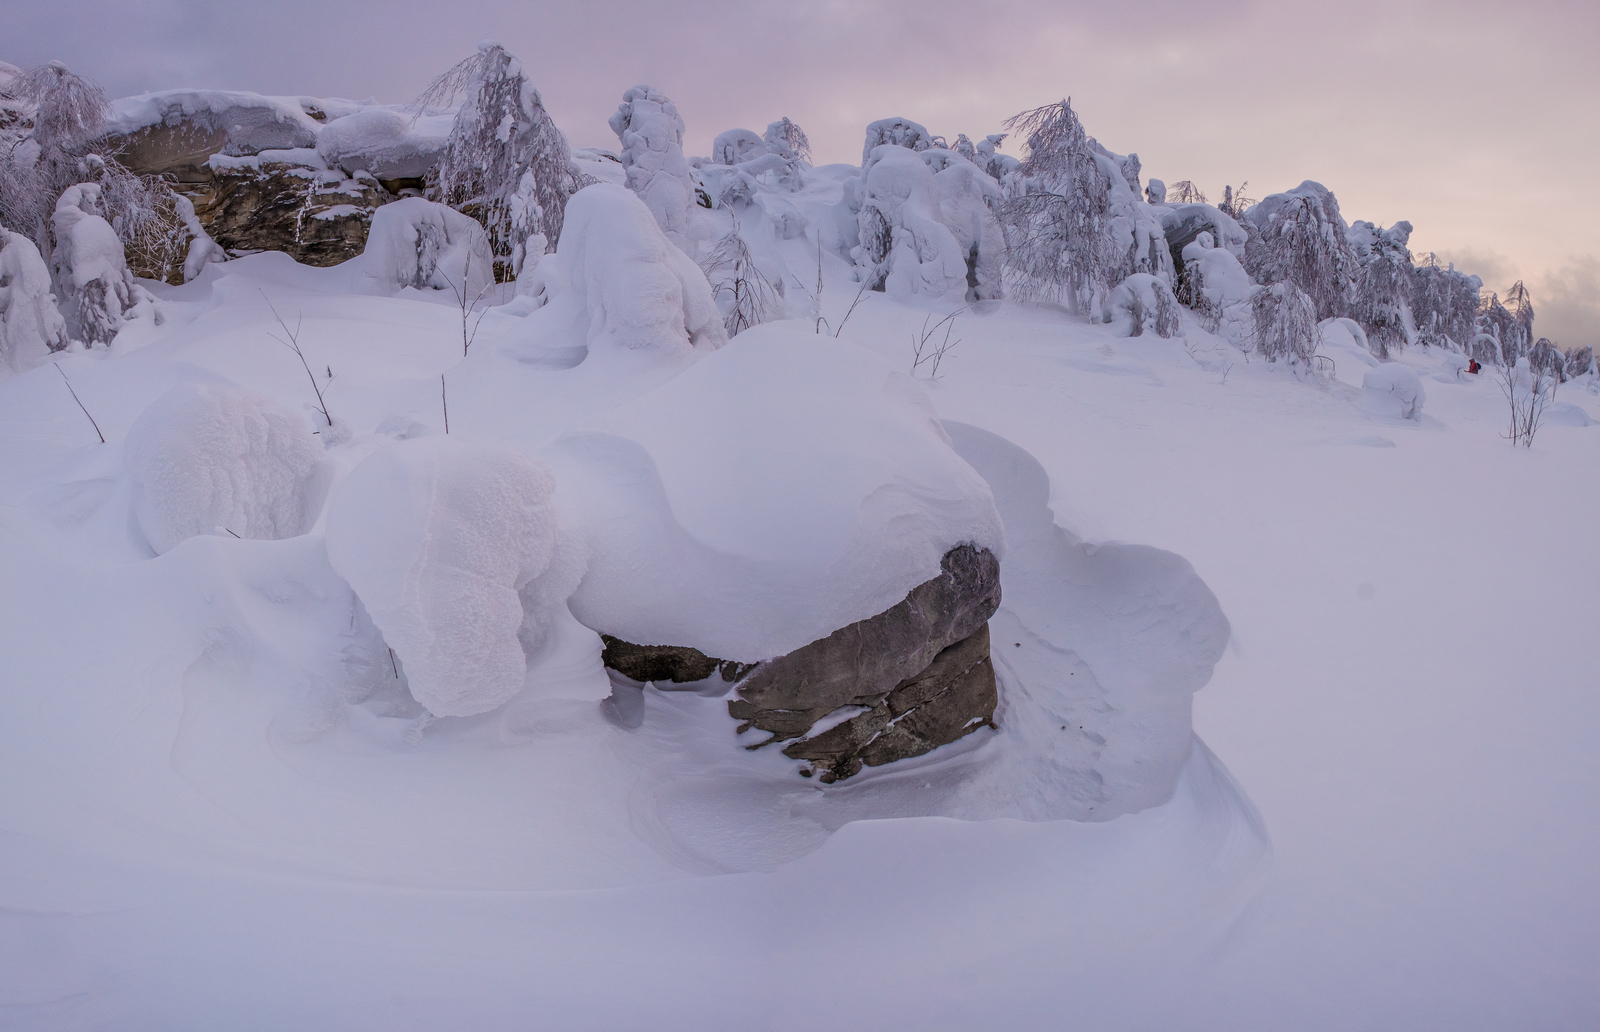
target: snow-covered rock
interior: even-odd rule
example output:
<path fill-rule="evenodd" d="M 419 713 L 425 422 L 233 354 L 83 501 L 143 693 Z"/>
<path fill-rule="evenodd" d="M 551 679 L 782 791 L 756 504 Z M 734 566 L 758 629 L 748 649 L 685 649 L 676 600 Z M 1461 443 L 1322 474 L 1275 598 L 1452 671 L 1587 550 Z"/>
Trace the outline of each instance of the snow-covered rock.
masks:
<path fill-rule="evenodd" d="M 361 280 L 372 293 L 389 294 L 406 287 L 461 291 L 468 300 L 478 300 L 493 283 L 493 258 L 482 226 L 473 219 L 445 205 L 413 197 L 387 204 L 375 210 L 361 259 Z"/>
<path fill-rule="evenodd" d="M 1388 362 L 1374 367 L 1365 374 L 1359 404 L 1362 409 L 1372 415 L 1413 420 L 1420 420 L 1426 397 L 1421 381 L 1412 369 L 1398 363 Z"/>
<path fill-rule="evenodd" d="M 298 415 L 259 395 L 230 383 L 180 384 L 157 399 L 135 420 L 125 443 L 125 460 L 134 485 L 132 517 L 155 553 L 163 554 L 191 536 L 209 535 L 278 540 L 303 534 L 312 525 L 321 502 L 319 466 L 323 451 Z"/>
<path fill-rule="evenodd" d="M 527 670 L 581 573 L 581 558 L 566 541 L 551 502 L 555 484 L 548 470 L 530 457 L 500 445 L 436 436 L 407 440 L 382 448 L 359 464 L 339 486 L 329 504 L 326 541 L 330 563 L 351 586 L 398 659 L 413 697 L 436 716 L 470 716 L 500 706 L 522 689 Z"/>
<path fill-rule="evenodd" d="M 633 643 L 687 645 L 719 659 L 753 662 L 781 656 L 898 604 L 911 589 L 939 575 L 943 557 L 961 543 L 1003 553 L 1001 530 L 987 486 L 952 451 L 925 395 L 905 373 L 863 348 L 777 322 L 751 328 L 658 388 L 559 440 L 549 453 L 565 491 L 572 487 L 589 534 L 589 570 L 571 602 L 581 622 Z"/>
<path fill-rule="evenodd" d="M 638 86 L 626 91 L 622 103 L 608 122 L 623 146 L 620 157 L 626 173 L 628 187 L 640 196 L 670 239 L 681 248 L 687 246 L 689 213 L 696 203 L 696 186 L 693 174 L 682 149 L 685 124 L 672 101 L 663 94 L 647 86 Z"/>
<path fill-rule="evenodd" d="M 49 353 L 67 346 L 66 324 L 56 306 L 48 268 L 32 241 L 19 234 L 0 228 L 0 372 L 21 372 L 47 361 Z"/>
<path fill-rule="evenodd" d="M 350 174 L 365 170 L 380 180 L 421 179 L 437 164 L 449 138 L 451 116 L 417 116 L 394 108 L 372 106 L 329 122 L 317 134 L 316 149 L 328 163 Z"/>
<path fill-rule="evenodd" d="M 639 196 L 620 186 L 601 183 L 584 188 L 569 200 L 558 250 L 541 260 L 524 289 L 542 306 L 508 334 L 505 342 L 526 352 L 556 348 L 651 350 L 680 353 L 717 348 L 726 342 L 726 332 L 704 273 L 671 241 Z"/>

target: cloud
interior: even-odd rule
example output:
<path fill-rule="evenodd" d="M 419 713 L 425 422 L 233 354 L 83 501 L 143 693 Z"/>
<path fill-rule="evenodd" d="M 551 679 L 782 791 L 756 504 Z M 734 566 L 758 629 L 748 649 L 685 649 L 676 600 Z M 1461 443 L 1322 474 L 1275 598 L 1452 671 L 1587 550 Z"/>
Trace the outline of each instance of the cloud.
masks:
<path fill-rule="evenodd" d="M 1591 346 L 1600 351 L 1600 257 L 1589 255 L 1573 258 L 1560 268 L 1547 274 L 1532 287 L 1536 314 L 1536 331 L 1539 336 L 1547 336 L 1566 349 Z"/>

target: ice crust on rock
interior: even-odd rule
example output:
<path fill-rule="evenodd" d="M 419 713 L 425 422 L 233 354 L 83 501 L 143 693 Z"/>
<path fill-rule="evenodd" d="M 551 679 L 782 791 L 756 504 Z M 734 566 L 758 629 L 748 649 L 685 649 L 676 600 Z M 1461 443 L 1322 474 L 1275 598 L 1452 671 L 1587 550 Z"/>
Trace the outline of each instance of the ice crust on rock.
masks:
<path fill-rule="evenodd" d="M 588 536 L 589 570 L 572 601 L 572 612 L 585 624 L 639 645 L 685 645 L 722 659 L 751 662 L 777 657 L 896 605 L 914 587 L 940 574 L 942 557 L 960 543 L 1003 553 L 1001 527 L 987 485 L 952 450 L 924 393 L 905 373 L 863 348 L 782 324 L 762 324 L 639 399 L 558 440 L 547 454 L 581 509 Z"/>
<path fill-rule="evenodd" d="M 464 290 L 467 299 L 478 299 L 493 282 L 493 259 L 483 227 L 473 219 L 445 205 L 413 197 L 385 204 L 374 211 L 364 251 L 360 257 L 362 280 L 371 293 L 389 294 L 406 287 L 442 290 Z"/>
<path fill-rule="evenodd" d="M 319 465 L 323 450 L 298 415 L 255 393 L 230 383 L 184 383 L 163 394 L 141 414 L 128 432 L 124 458 L 134 484 L 133 519 L 156 554 L 163 554 L 191 536 L 210 535 L 279 540 L 307 532 L 321 503 Z"/>
<path fill-rule="evenodd" d="M 565 538 L 551 501 L 556 484 L 547 468 L 527 455 L 501 445 L 439 436 L 410 439 L 384 447 L 360 463 L 338 487 L 329 503 L 326 542 L 332 567 L 349 583 L 400 662 L 413 697 L 436 716 L 467 716 L 497 708 L 522 689 L 529 664 L 546 642 L 581 571 L 581 559 Z"/>
<path fill-rule="evenodd" d="M 0 374 L 22 372 L 47 361 L 50 353 L 65 347 L 67 343 L 65 323 L 52 295 L 49 269 L 32 241 L 19 234 L 0 228 Z"/>
<path fill-rule="evenodd" d="M 1359 406 L 1371 415 L 1412 420 L 1420 420 L 1426 398 L 1426 394 L 1419 378 L 1414 371 L 1407 366 L 1389 361 L 1370 369 L 1364 375 Z"/>
<path fill-rule="evenodd" d="M 668 237 L 639 196 L 622 187 L 603 183 L 587 186 L 569 200 L 558 249 L 540 261 L 524 289 L 541 307 L 508 333 L 506 342 L 534 361 L 540 352 L 587 347 L 590 351 L 649 350 L 683 354 L 720 347 L 728 338 L 704 273 Z"/>

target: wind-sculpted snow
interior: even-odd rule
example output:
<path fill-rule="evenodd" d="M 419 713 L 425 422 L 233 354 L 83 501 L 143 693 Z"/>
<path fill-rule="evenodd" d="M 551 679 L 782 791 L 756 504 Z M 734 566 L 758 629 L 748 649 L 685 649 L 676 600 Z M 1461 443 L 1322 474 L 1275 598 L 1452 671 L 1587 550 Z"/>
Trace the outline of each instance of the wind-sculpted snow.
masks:
<path fill-rule="evenodd" d="M 523 289 L 543 306 L 505 338 L 532 360 L 539 350 L 569 349 L 652 351 L 681 354 L 719 347 L 726 341 L 726 332 L 704 273 L 670 241 L 640 198 L 623 187 L 601 183 L 581 189 L 569 202 L 557 252 L 542 259 Z"/>
<path fill-rule="evenodd" d="M 125 462 L 134 484 L 133 518 L 154 552 L 164 554 L 186 539 L 200 535 L 230 535 L 237 538 L 278 539 L 301 535 L 311 526 L 322 498 L 317 469 L 323 452 L 301 418 L 265 397 L 228 383 L 190 383 L 174 387 L 149 406 L 129 430 L 125 446 Z"/>
<path fill-rule="evenodd" d="M 580 501 L 590 549 L 588 572 L 572 600 L 573 613 L 586 624 L 633 642 L 689 645 L 716 657 L 750 662 L 783 654 L 899 603 L 911 588 L 939 574 L 943 555 L 962 542 L 1002 552 L 1001 529 L 986 485 L 953 453 L 925 395 L 905 374 L 862 348 L 785 326 L 768 324 L 752 328 L 664 385 L 555 443 L 551 458 Z"/>
<path fill-rule="evenodd" d="M 0 228 L 0 373 L 21 372 L 47 361 L 51 352 L 67 345 L 66 327 L 52 294 L 49 270 L 33 242 L 22 235 Z"/>
<path fill-rule="evenodd" d="M 863 267 L 862 274 L 879 283 L 884 292 L 894 297 L 963 295 L 967 284 L 967 258 L 971 247 L 964 248 L 944 222 L 940 186 L 921 155 L 900 146 L 885 143 L 872 151 L 865 173 L 865 194 L 859 217 L 857 263 Z"/>
<path fill-rule="evenodd" d="M 120 329 L 136 303 L 143 298 L 142 291 L 127 268 L 123 244 L 112 225 L 101 214 L 101 186 L 87 183 L 69 188 L 57 202 L 51 224 L 57 244 L 51 258 L 65 296 L 61 299 L 69 335 L 88 344 L 108 343 Z"/>
<path fill-rule="evenodd" d="M 658 90 L 644 85 L 626 90 L 621 105 L 608 122 L 621 143 L 621 161 L 626 171 L 628 188 L 637 193 L 669 238 L 678 246 L 688 246 L 688 216 L 696 201 L 694 177 L 682 149 L 685 124 L 672 101 Z"/>
<path fill-rule="evenodd" d="M 562 538 L 551 500 L 555 485 L 547 469 L 524 454 L 488 443 L 464 443 L 445 437 L 423 437 L 386 446 L 357 466 L 330 499 L 327 527 L 328 558 L 336 571 L 348 581 L 398 658 L 413 697 L 436 716 L 468 716 L 501 706 L 522 688 L 530 657 L 519 634 L 538 651 L 577 579 L 581 561 Z"/>
<path fill-rule="evenodd" d="M 447 206 L 417 198 L 405 198 L 375 209 L 364 250 L 360 258 L 361 273 L 373 293 L 387 294 L 406 287 L 451 291 L 458 301 L 463 297 L 471 304 L 480 301 L 494 281 L 493 259 L 485 232 L 475 220 Z"/>
<path fill-rule="evenodd" d="M 1420 421 L 1426 399 L 1424 388 L 1416 373 L 1408 367 L 1397 363 L 1384 363 L 1366 371 L 1364 376 L 1359 404 L 1362 409 L 1372 415 Z"/>

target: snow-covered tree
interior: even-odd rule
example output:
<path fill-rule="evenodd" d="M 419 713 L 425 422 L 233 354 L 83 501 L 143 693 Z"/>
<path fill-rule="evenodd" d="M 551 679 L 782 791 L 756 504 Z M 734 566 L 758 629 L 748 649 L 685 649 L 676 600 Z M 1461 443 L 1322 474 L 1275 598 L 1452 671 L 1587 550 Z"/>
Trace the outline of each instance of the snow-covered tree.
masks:
<path fill-rule="evenodd" d="M 762 140 L 769 152 L 790 160 L 809 162 L 811 158 L 811 147 L 807 136 L 801 128 L 786 116 L 768 125 Z"/>
<path fill-rule="evenodd" d="M 50 353 L 66 347 L 68 340 L 64 321 L 58 310 L 52 293 L 49 269 L 33 243 L 24 235 L 0 228 L 0 370 L 22 372 L 47 360 Z"/>
<path fill-rule="evenodd" d="M 1468 276 L 1455 270 L 1453 266 L 1441 267 L 1431 252 L 1425 261 L 1412 268 L 1411 308 L 1419 344 L 1461 350 L 1466 348 L 1473 338 L 1481 285 L 1477 277 Z"/>
<path fill-rule="evenodd" d="M 644 201 L 669 239 L 687 251 L 689 215 L 697 200 L 697 182 L 683 152 L 683 139 L 686 127 L 673 102 L 661 92 L 642 85 L 626 90 L 622 103 L 608 122 L 621 144 L 621 162 L 625 170 L 627 186 Z"/>
<path fill-rule="evenodd" d="M 1493 292 L 1481 303 L 1476 322 L 1476 330 L 1469 351 L 1470 356 L 1483 363 L 1508 368 L 1526 355 L 1533 344 L 1532 329 L 1535 315 L 1530 295 L 1522 281 L 1517 281 L 1509 291 L 1504 302 Z"/>
<path fill-rule="evenodd" d="M 1572 380 L 1588 375 L 1596 370 L 1594 351 L 1593 346 L 1586 346 L 1580 349 L 1576 349 L 1567 354 L 1564 373 L 1565 379 Z"/>
<path fill-rule="evenodd" d="M 1401 348 L 1409 342 L 1410 332 L 1407 324 L 1415 281 L 1412 257 L 1408 247 L 1412 224 L 1403 220 L 1383 230 L 1368 222 L 1357 222 L 1349 229 L 1347 238 L 1361 265 L 1355 281 L 1352 314 L 1366 332 L 1370 346 L 1380 358 L 1388 358 L 1391 351 Z"/>
<path fill-rule="evenodd" d="M 1319 319 L 1346 315 L 1350 307 L 1359 265 L 1347 239 L 1347 230 L 1334 195 L 1320 184 L 1308 180 L 1291 191 L 1270 196 L 1250 209 L 1247 216 L 1254 230 L 1247 246 L 1245 265 L 1259 282 L 1270 285 L 1286 280 L 1311 299 Z"/>
<path fill-rule="evenodd" d="M 94 182 L 69 187 L 56 204 L 51 227 L 55 245 L 50 260 L 69 337 L 87 344 L 110 343 L 143 295 L 126 265 L 123 243 L 104 214 L 102 187 Z"/>
<path fill-rule="evenodd" d="M 711 287 L 729 339 L 753 326 L 781 316 L 781 297 L 771 282 L 757 266 L 736 222 L 733 230 L 720 239 L 700 265 Z"/>
<path fill-rule="evenodd" d="M 1270 361 L 1285 359 L 1293 365 L 1308 365 L 1320 341 L 1317 316 L 1314 301 L 1290 281 L 1285 280 L 1272 285 L 1258 288 L 1251 300 L 1253 323 L 1251 342 L 1256 350 Z"/>
<path fill-rule="evenodd" d="M 33 237 L 43 253 L 49 253 L 48 226 L 57 199 L 67 187 L 91 179 L 95 170 L 90 161 L 93 143 L 103 134 L 109 104 L 102 90 L 91 81 L 74 74 L 58 61 L 28 70 L 6 82 L 5 97 L 17 105 L 22 118 L 0 143 L 0 225 Z"/>
<path fill-rule="evenodd" d="M 921 294 L 942 297 L 967 291 L 969 247 L 964 247 L 944 221 L 944 206 L 939 182 L 920 152 L 886 143 L 873 150 L 864 173 L 864 194 L 858 217 L 859 246 L 851 252 L 869 288 L 904 297 Z"/>
<path fill-rule="evenodd" d="M 556 247 L 568 198 L 584 184 L 585 178 L 574 166 L 568 142 L 544 107 L 538 90 L 527 80 L 519 60 L 497 43 L 483 42 L 476 53 L 434 80 L 415 103 L 419 110 L 453 103 L 456 97 L 465 95 L 439 163 L 430 178 L 438 200 L 477 218 L 485 228 L 501 279 L 517 277 L 527 262 Z"/>
<path fill-rule="evenodd" d="M 905 118 L 893 117 L 870 122 L 866 129 L 863 152 L 863 167 L 870 163 L 872 151 L 882 145 L 894 145 L 918 152 L 923 151 L 934 145 L 935 137 L 922 125 Z"/>

